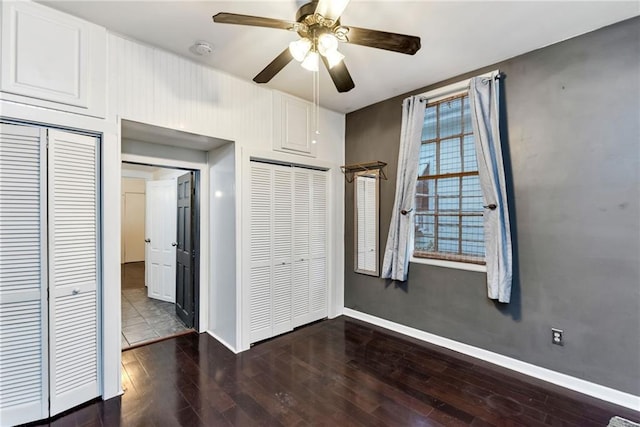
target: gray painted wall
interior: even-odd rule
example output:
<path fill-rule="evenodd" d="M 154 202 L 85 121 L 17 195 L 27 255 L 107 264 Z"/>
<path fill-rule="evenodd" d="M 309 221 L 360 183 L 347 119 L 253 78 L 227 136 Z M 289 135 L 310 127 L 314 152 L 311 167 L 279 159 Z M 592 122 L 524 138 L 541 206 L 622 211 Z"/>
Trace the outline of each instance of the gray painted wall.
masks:
<path fill-rule="evenodd" d="M 401 284 L 353 273 L 353 184 L 346 184 L 345 221 L 345 306 L 386 319 L 633 394 L 640 395 L 640 191 L 639 187 L 640 133 L 640 17 L 629 20 L 411 93 L 420 93 L 497 68 L 506 74 L 503 91 L 506 110 L 506 167 L 510 182 L 511 210 L 516 257 L 512 303 L 503 306 L 486 298 L 485 274 L 411 263 L 408 282 Z M 394 196 L 402 101 L 406 94 L 346 115 L 346 163 L 380 160 L 388 162 L 387 173 L 390 179 L 381 183 L 380 220 L 381 254 L 386 241 Z M 552 346 L 550 327 L 559 327 L 565 330 L 565 347 Z"/>

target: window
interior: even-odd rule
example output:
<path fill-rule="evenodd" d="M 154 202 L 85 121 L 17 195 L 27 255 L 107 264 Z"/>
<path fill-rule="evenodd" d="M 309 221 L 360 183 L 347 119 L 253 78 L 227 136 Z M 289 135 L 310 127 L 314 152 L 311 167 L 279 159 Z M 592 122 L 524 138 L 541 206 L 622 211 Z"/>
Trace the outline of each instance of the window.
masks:
<path fill-rule="evenodd" d="M 414 257 L 463 262 L 477 264 L 484 264 L 483 202 L 477 167 L 474 137 L 472 127 L 468 95 L 467 92 L 427 104 L 422 132 L 414 220 Z"/>

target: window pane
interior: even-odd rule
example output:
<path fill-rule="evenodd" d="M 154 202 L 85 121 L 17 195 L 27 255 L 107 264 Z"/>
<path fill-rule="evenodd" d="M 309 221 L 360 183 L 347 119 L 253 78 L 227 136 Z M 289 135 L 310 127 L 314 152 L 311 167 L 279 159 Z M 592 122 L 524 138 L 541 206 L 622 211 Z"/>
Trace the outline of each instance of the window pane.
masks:
<path fill-rule="evenodd" d="M 460 188 L 460 178 L 456 177 L 451 178 L 443 178 L 437 179 L 437 194 L 440 196 L 458 196 Z"/>
<path fill-rule="evenodd" d="M 483 224 L 483 217 L 478 215 L 479 216 L 462 216 L 462 239 L 466 241 L 482 242 L 484 241 Z"/>
<path fill-rule="evenodd" d="M 472 256 L 485 257 L 484 242 L 462 242 L 462 254 Z"/>
<path fill-rule="evenodd" d="M 440 104 L 439 118 L 440 120 L 440 132 L 439 137 L 443 138 L 462 133 L 461 125 L 462 123 L 462 103 L 460 97 Z"/>
<path fill-rule="evenodd" d="M 438 239 L 438 252 L 447 253 L 457 254 L 459 252 L 458 247 L 458 240 L 454 240 Z"/>
<path fill-rule="evenodd" d="M 430 174 L 436 174 L 437 169 L 436 160 L 436 143 L 432 142 L 433 143 L 425 143 L 421 144 L 419 159 L 419 163 L 418 172 L 419 176 L 422 176 Z"/>
<path fill-rule="evenodd" d="M 464 157 L 463 161 L 464 165 L 464 171 L 475 171 L 478 169 L 477 165 L 475 145 L 475 140 L 473 135 L 468 135 L 464 137 L 463 144 Z"/>
<path fill-rule="evenodd" d="M 438 239 L 451 239 L 458 240 L 459 236 L 459 224 L 452 225 L 444 224 L 440 224 L 438 227 Z"/>
<path fill-rule="evenodd" d="M 471 120 L 470 108 L 470 104 L 468 96 L 464 98 L 463 99 L 463 113 L 464 133 L 471 133 L 473 132 Z"/>
<path fill-rule="evenodd" d="M 457 196 L 438 196 L 438 201 L 437 208 L 439 212 L 459 212 L 460 208 L 460 198 Z"/>
<path fill-rule="evenodd" d="M 441 174 L 458 172 L 462 171 L 462 164 L 460 144 L 460 138 L 452 138 L 450 139 L 442 140 L 440 143 L 440 166 L 439 173 Z"/>
<path fill-rule="evenodd" d="M 423 128 L 422 133 L 422 141 L 431 140 L 436 138 L 437 134 L 437 104 L 426 108 Z"/>
<path fill-rule="evenodd" d="M 434 223 L 435 219 L 433 215 L 428 215 L 416 213 L 414 217 L 415 223 L 415 231 L 414 246 L 416 251 L 430 252 L 435 250 L 434 229 Z"/>
<path fill-rule="evenodd" d="M 436 196 L 418 195 L 417 194 L 416 199 L 415 208 L 417 213 L 426 213 L 435 214 L 435 208 L 436 208 L 435 204 Z"/>
<path fill-rule="evenodd" d="M 468 176 L 462 177 L 462 198 L 461 212 L 474 212 L 483 213 L 483 199 L 478 175 L 473 176 Z"/>

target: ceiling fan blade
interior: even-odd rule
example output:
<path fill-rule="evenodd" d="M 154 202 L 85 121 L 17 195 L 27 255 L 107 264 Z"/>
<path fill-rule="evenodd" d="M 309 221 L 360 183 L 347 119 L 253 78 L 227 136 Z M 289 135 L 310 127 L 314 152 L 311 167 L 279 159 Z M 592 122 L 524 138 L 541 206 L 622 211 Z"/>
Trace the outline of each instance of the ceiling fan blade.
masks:
<path fill-rule="evenodd" d="M 321 15 L 325 18 L 330 19 L 335 21 L 341 16 L 348 4 L 350 0 L 319 0 L 318 4 L 316 8 L 315 12 Z"/>
<path fill-rule="evenodd" d="M 324 56 L 320 55 L 338 92 L 342 93 L 347 92 L 354 88 L 355 85 L 349 72 L 343 60 L 332 68 L 330 68 L 327 60 Z"/>
<path fill-rule="evenodd" d="M 253 79 L 254 82 L 259 83 L 267 83 L 290 62 L 293 58 L 288 48 L 279 55 L 269 64 L 257 75 Z"/>
<path fill-rule="evenodd" d="M 292 30 L 294 26 L 294 22 L 277 19 L 229 13 L 222 12 L 213 16 L 213 21 L 217 23 L 235 24 L 262 27 L 274 28 L 288 30 Z"/>
<path fill-rule="evenodd" d="M 420 37 L 367 29 L 348 26 L 349 30 L 347 34 L 348 43 L 388 50 L 411 55 L 415 54 L 421 47 Z"/>

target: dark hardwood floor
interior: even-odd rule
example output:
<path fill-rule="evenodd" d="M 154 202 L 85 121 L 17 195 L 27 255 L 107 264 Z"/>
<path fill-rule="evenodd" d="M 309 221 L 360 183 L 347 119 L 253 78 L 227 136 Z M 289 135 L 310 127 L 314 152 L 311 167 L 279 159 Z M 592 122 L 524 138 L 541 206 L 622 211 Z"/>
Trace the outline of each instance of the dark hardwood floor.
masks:
<path fill-rule="evenodd" d="M 619 407 L 524 376 L 457 353 L 441 349 L 349 318 L 342 317 L 314 324 L 257 345 L 247 352 L 235 355 L 207 334 L 191 334 L 123 352 L 122 382 L 125 393 L 121 398 L 92 403 L 52 421 L 55 426 L 182 426 L 253 425 L 416 426 L 517 426 L 606 426 L 612 416 L 616 415 L 636 421 L 640 420 L 640 413 Z"/>

